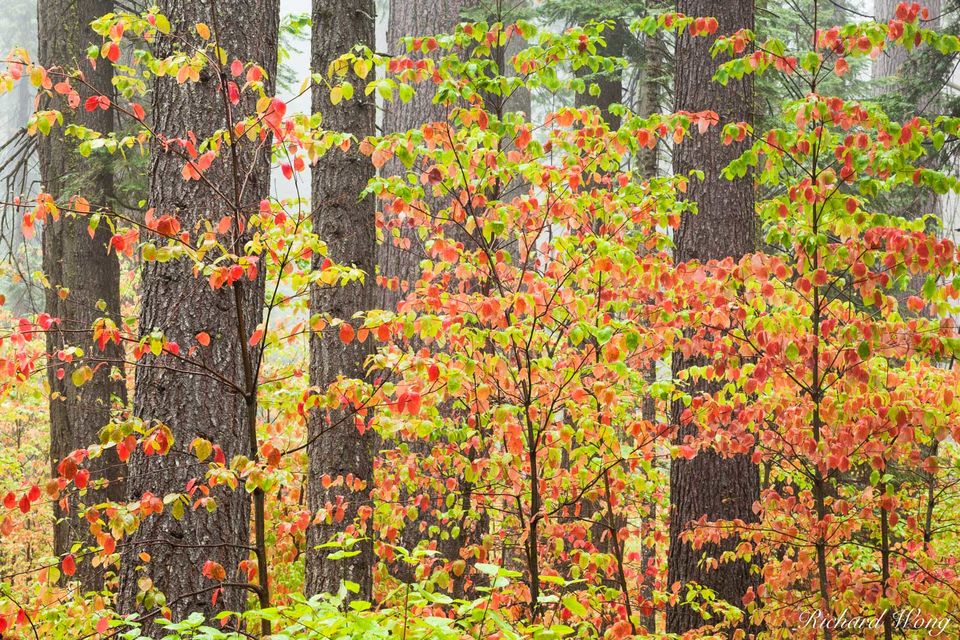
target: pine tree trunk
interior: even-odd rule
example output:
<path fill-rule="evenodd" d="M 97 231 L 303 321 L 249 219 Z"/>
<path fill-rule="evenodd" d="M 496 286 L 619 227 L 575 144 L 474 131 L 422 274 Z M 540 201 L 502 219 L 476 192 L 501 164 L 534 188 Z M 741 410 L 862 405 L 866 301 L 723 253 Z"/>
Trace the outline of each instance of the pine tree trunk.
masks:
<path fill-rule="evenodd" d="M 578 70 L 578 74 L 584 77 L 588 91 L 575 95 L 575 107 L 582 108 L 596 105 L 600 110 L 610 129 L 615 130 L 619 128 L 621 120 L 619 116 L 611 113 L 609 109 L 612 104 L 618 104 L 623 102 L 623 72 L 620 67 L 611 73 L 592 74 L 588 66 Z M 602 34 L 606 42 L 606 46 L 598 49 L 597 54 L 609 57 L 618 58 L 624 56 L 627 43 L 632 36 L 629 32 L 624 19 L 616 19 L 613 29 L 605 29 Z M 590 84 L 596 84 L 600 93 L 595 96 L 589 93 Z"/>
<path fill-rule="evenodd" d="M 47 335 L 47 350 L 51 355 L 48 371 L 50 426 L 50 459 L 54 474 L 60 461 L 71 452 L 99 442 L 98 432 L 109 423 L 112 403 L 127 404 L 122 348 L 112 342 L 102 352 L 91 339 L 94 320 L 105 316 L 120 325 L 119 267 L 117 256 L 107 250 L 111 235 L 106 224 L 100 224 L 92 239 L 87 230 L 89 218 L 81 215 L 49 219 L 43 229 L 43 269 L 51 285 L 46 290 L 46 313 L 60 321 Z M 71 122 L 107 135 L 114 128 L 112 111 L 71 110 L 58 99 L 49 107 L 62 110 L 65 125 L 54 127 L 49 136 L 38 137 L 40 174 L 44 190 L 63 206 L 72 208 L 71 198 L 82 195 L 93 208 L 113 209 L 113 177 L 109 159 L 105 153 L 83 159 L 62 133 Z M 39 64 L 66 72 L 80 67 L 88 83 L 108 95 L 112 94 L 112 66 L 104 61 L 93 68 L 86 58 L 87 45 L 103 41 L 89 28 L 90 21 L 113 10 L 112 2 L 104 0 L 38 0 Z M 54 507 L 54 551 L 59 555 L 69 553 L 74 542 L 91 543 L 89 532 L 80 516 L 83 506 L 121 499 L 123 468 L 113 450 L 90 462 L 91 486 L 101 478 L 110 482 L 104 489 L 89 489 L 83 497 L 73 493 Z M 84 590 L 102 588 L 103 567 L 96 568 L 81 559 L 76 576 Z M 95 370 L 93 378 L 79 389 L 71 381 L 71 374 L 78 366 L 88 366 Z M 85 356 L 67 364 L 55 356 L 69 345 L 81 348 Z M 78 85 L 82 103 L 92 92 Z M 106 304 L 101 312 L 97 305 L 101 299 Z"/>
<path fill-rule="evenodd" d="M 711 451 L 700 451 L 693 459 L 673 459 L 670 477 L 670 547 L 668 561 L 668 586 L 679 582 L 682 600 L 690 583 L 698 583 L 715 591 L 717 597 L 739 607 L 745 592 L 756 583 L 747 561 L 724 562 L 711 571 L 698 565 L 703 554 L 713 557 L 736 546 L 732 538 L 720 546 L 706 545 L 698 551 L 679 537 L 689 528 L 690 523 L 706 515 L 707 521 L 739 519 L 749 522 L 757 520 L 752 507 L 759 498 L 759 473 L 749 456 L 722 457 Z M 674 150 L 674 171 L 681 176 L 695 168 L 704 170 L 705 180 L 691 179 L 686 197 L 697 203 L 699 214 L 683 216 L 676 238 L 675 258 L 678 263 L 693 260 L 704 262 L 743 255 L 755 249 L 757 233 L 752 176 L 728 182 L 719 172 L 743 152 L 748 142 L 723 146 L 718 126 L 701 135 L 694 133 Z M 691 37 L 686 32 L 678 37 L 675 61 L 676 111 L 712 110 L 719 114 L 721 122 L 751 121 L 753 89 L 751 80 L 731 81 L 725 88 L 710 79 L 721 60 L 710 56 L 713 37 Z M 680 0 L 679 11 L 691 16 L 715 16 L 719 22 L 718 34 L 730 34 L 741 28 L 754 28 L 753 0 L 740 0 L 718 3 L 707 0 Z M 667 608 L 667 633 L 682 633 L 705 624 L 699 613 L 681 605 Z M 674 421 L 678 426 L 675 443 L 698 433 L 696 424 L 679 425 L 682 404 L 674 405 Z M 673 365 L 674 372 L 705 362 L 705 355 L 687 359 L 675 354 Z M 717 386 L 699 383 L 688 389 L 691 394 L 714 393 Z"/>
<path fill-rule="evenodd" d="M 336 592 L 343 579 L 360 584 L 359 599 L 372 599 L 373 548 L 369 538 L 358 545 L 359 555 L 335 561 L 325 559 L 334 549 L 315 549 L 354 525 L 358 506 L 369 503 L 369 492 L 373 478 L 374 433 L 357 430 L 350 409 L 344 411 L 312 412 L 308 423 L 310 464 L 308 482 L 308 497 L 311 513 L 318 512 L 341 497 L 350 505 L 342 522 L 325 522 L 308 528 L 306 560 L 306 593 Z M 359 153 L 355 143 L 347 153 L 334 149 L 312 168 L 313 228 L 327 245 L 329 258 L 340 264 L 352 264 L 368 275 L 364 282 L 342 287 L 313 289 L 310 310 L 352 323 L 353 314 L 373 308 L 375 291 L 376 211 L 373 198 L 357 199 L 375 173 L 369 160 Z M 375 47 L 375 0 L 313 0 L 312 70 L 325 74 L 331 62 L 357 44 Z M 341 375 L 350 378 L 364 378 L 364 359 L 371 353 L 371 341 L 343 343 L 333 329 L 311 336 L 310 384 L 323 389 Z M 329 88 L 316 84 L 313 90 L 313 111 L 323 113 L 325 129 L 350 133 L 360 140 L 375 133 L 375 104 L 358 90 L 355 99 L 333 106 L 329 99 Z M 321 479 L 325 474 L 334 478 L 351 475 L 367 484 L 361 493 L 343 485 L 322 488 Z"/>
<path fill-rule="evenodd" d="M 610 112 L 611 105 L 623 103 L 623 70 L 619 66 L 614 72 L 594 74 L 587 66 L 576 71 L 586 81 L 586 91 L 575 95 L 575 106 L 579 109 L 597 107 L 611 131 L 619 129 L 621 125 L 621 117 Z M 615 537 L 618 530 L 626 524 L 622 514 L 613 512 L 609 495 L 590 499 L 583 499 L 577 521 L 589 522 L 590 537 L 593 544 L 600 553 L 612 554 L 615 547 Z M 614 21 L 614 29 L 605 29 L 602 34 L 606 42 L 606 47 L 598 47 L 597 54 L 614 58 L 623 56 L 627 40 L 631 36 L 622 17 Z M 613 589 L 619 586 L 618 576 L 608 575 L 604 577 L 604 584 Z M 600 89 L 598 95 L 592 95 L 589 90 L 592 83 Z M 565 467 L 569 468 L 570 461 L 565 450 L 563 459 Z M 574 492 L 579 491 L 579 486 L 570 487 Z M 569 570 L 569 562 L 563 570 Z M 600 466 L 605 466 L 601 459 Z M 601 482 L 597 486 L 604 486 Z"/>
<path fill-rule="evenodd" d="M 477 5 L 480 0 L 391 0 L 387 31 L 387 49 L 393 55 L 406 55 L 406 50 L 400 40 L 405 37 L 433 35 L 451 32 L 460 21 L 465 10 Z M 397 101 L 387 104 L 383 121 L 383 132 L 399 132 L 418 128 L 427 122 L 446 121 L 446 111 L 444 107 L 433 104 L 433 94 L 425 84 L 418 87 L 412 99 L 405 103 Z M 381 276 L 387 279 L 397 279 L 402 283 L 414 284 L 419 274 L 419 262 L 424 251 L 414 236 L 411 251 L 404 251 L 394 246 L 389 236 L 377 248 L 377 262 Z M 403 296 L 402 289 L 382 287 L 379 307 L 392 311 Z M 399 171 L 399 165 L 391 162 L 385 169 Z M 405 235 L 415 235 L 406 230 Z"/>
<path fill-rule="evenodd" d="M 455 0 L 440 2 L 433 0 L 391 0 L 387 31 L 388 52 L 395 55 L 406 55 L 406 50 L 401 41 L 403 37 L 449 33 L 463 20 L 463 12 L 477 5 L 478 0 Z M 377 262 L 379 275 L 388 286 L 381 286 L 378 291 L 379 305 L 382 309 L 395 310 L 404 296 L 404 288 L 395 285 L 402 282 L 413 286 L 419 276 L 419 262 L 425 253 L 413 228 L 403 228 L 400 233 L 411 240 L 411 250 L 404 250 L 395 246 L 389 232 L 385 232 L 384 241 L 377 246 Z M 387 105 L 382 128 L 387 133 L 416 129 L 428 122 L 445 121 L 447 117 L 446 108 L 433 104 L 433 92 L 429 90 L 429 84 L 418 86 L 414 97 L 407 103 L 393 102 Z M 440 524 L 422 513 L 418 522 L 407 522 L 397 543 L 410 551 L 424 539 L 426 529 L 421 532 L 420 525 Z M 443 558 L 455 560 L 469 533 L 465 530 L 459 539 L 438 540 L 438 548 Z M 427 441 L 408 442 L 411 452 L 419 457 L 431 456 L 432 444 Z M 415 581 L 414 568 L 401 562 L 391 569 L 404 582 Z M 394 161 L 385 166 L 384 171 L 403 171 L 402 165 Z M 401 491 L 400 499 L 402 503 L 410 499 L 405 491 Z M 431 504 L 435 504 L 436 496 L 430 495 Z M 459 590 L 459 580 L 453 589 Z"/>
<path fill-rule="evenodd" d="M 243 278 L 241 286 L 213 289 L 205 278 L 194 276 L 192 262 L 181 260 L 146 263 L 142 273 L 141 336 L 157 329 L 185 348 L 195 344 L 198 331 L 211 335 L 210 346 L 198 351 L 203 368 L 180 364 L 177 371 L 165 368 L 172 363 L 166 358 L 147 358 L 137 370 L 134 414 L 146 423 L 163 423 L 171 429 L 176 440 L 167 456 L 134 455 L 129 462 L 128 499 L 137 500 L 146 491 L 159 495 L 184 492 L 188 480 L 203 477 L 207 463 L 200 464 L 189 449 L 194 438 L 203 438 L 221 446 L 228 462 L 237 454 L 256 458 L 256 444 L 250 426 L 256 415 L 256 389 L 243 362 L 243 348 L 262 316 L 264 296 L 263 271 L 252 281 Z M 209 616 L 220 610 L 243 610 L 249 591 L 240 587 L 227 587 L 213 606 L 211 600 L 216 583 L 202 577 L 201 568 L 208 559 L 224 566 L 228 582 L 245 583 L 247 578 L 238 570 L 238 563 L 251 557 L 251 498 L 240 485 L 235 491 L 220 487 L 212 492 L 218 504 L 214 513 L 188 507 L 181 521 L 171 517 L 170 508 L 143 521 L 122 552 L 120 607 L 126 613 L 144 610 L 137 601 L 139 577 L 149 576 L 163 594 L 176 620 L 195 610 Z M 184 230 L 192 232 L 209 219 L 215 227 L 224 215 L 249 217 L 258 210 L 260 200 L 269 195 L 270 145 L 244 138 L 238 143 L 236 167 L 227 149 L 204 174 L 225 197 L 220 197 L 203 181 L 185 181 L 180 174 L 185 161 L 155 141 L 151 148 L 150 203 L 157 215 L 174 214 Z M 175 36 L 194 46 L 200 42 L 193 25 L 206 22 L 230 60 L 254 61 L 267 72 L 266 93 L 272 95 L 277 62 L 279 0 L 249 0 L 229 2 L 163 0 L 158 5 L 174 26 L 173 37 L 159 38 L 158 55 L 171 53 Z M 153 95 L 154 128 L 161 137 L 185 137 L 191 130 L 201 141 L 229 124 L 216 68 L 206 67 L 197 83 L 178 84 L 173 77 L 157 78 Z M 255 99 L 248 91 L 233 114 L 253 112 Z M 148 563 L 137 557 L 143 551 L 153 556 Z M 243 248 L 248 232 L 234 245 Z"/>

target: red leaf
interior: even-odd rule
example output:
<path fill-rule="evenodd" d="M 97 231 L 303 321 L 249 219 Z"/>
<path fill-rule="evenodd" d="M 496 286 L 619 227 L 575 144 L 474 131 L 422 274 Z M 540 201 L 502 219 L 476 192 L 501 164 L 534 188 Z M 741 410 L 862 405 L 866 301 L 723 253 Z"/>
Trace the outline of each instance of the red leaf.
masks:
<path fill-rule="evenodd" d="M 207 560 L 202 567 L 202 575 L 207 578 L 216 581 L 221 582 L 226 579 L 226 572 L 223 566 L 220 564 L 211 560 Z"/>
<path fill-rule="evenodd" d="M 239 103 L 240 98 L 240 94 L 239 89 L 236 83 L 232 81 L 228 83 L 228 93 L 230 102 L 235 105 Z"/>
<path fill-rule="evenodd" d="M 76 571 L 76 565 L 74 556 L 72 554 L 68 554 L 62 559 L 61 566 L 63 573 L 68 576 L 73 576 Z"/>
<path fill-rule="evenodd" d="M 88 486 L 89 478 L 89 469 L 81 469 L 77 471 L 74 481 L 75 486 L 79 489 L 84 489 Z"/>
<path fill-rule="evenodd" d="M 349 344 L 353 340 L 355 333 L 354 329 L 351 325 L 347 323 L 340 324 L 339 335 L 339 339 L 345 344 Z"/>

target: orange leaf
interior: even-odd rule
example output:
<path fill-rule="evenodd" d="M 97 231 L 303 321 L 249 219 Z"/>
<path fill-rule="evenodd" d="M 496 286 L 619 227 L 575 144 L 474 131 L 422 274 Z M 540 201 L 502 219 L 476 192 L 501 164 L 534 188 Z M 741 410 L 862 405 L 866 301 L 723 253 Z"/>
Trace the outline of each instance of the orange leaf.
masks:
<path fill-rule="evenodd" d="M 205 347 L 210 345 L 210 337 L 208 333 L 204 332 L 199 332 L 195 337 L 197 341 L 200 345 Z"/>

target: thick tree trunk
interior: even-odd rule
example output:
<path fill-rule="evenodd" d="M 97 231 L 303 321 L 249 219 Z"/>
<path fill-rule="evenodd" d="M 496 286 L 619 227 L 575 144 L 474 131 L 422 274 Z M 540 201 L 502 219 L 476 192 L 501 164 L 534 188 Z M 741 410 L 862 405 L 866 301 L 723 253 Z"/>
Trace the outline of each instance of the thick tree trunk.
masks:
<path fill-rule="evenodd" d="M 325 558 L 334 549 L 315 549 L 355 524 L 358 506 L 369 502 L 369 491 L 372 480 L 375 442 L 373 431 L 361 433 L 348 410 L 312 413 L 308 422 L 310 444 L 309 457 L 308 500 L 313 514 L 341 498 L 350 504 L 342 522 L 325 522 L 308 528 L 306 562 L 306 593 L 336 592 L 343 579 L 360 584 L 359 598 L 370 600 L 372 593 L 373 548 L 369 538 L 359 544 L 359 555 L 333 562 Z M 326 242 L 330 258 L 338 263 L 353 264 L 367 274 L 365 281 L 344 287 L 314 288 L 310 310 L 352 322 L 353 314 L 373 308 L 375 291 L 376 211 L 373 198 L 357 199 L 375 173 L 371 162 L 360 154 L 355 143 L 347 153 L 334 149 L 312 169 L 313 225 L 320 238 Z M 375 47 L 375 0 L 313 0 L 312 69 L 325 74 L 331 62 L 357 44 Z M 323 389 L 341 375 L 350 378 L 364 378 L 364 359 L 371 353 L 371 341 L 343 343 L 334 330 L 311 335 L 310 384 Z M 375 103 L 362 97 L 332 106 L 327 86 L 316 84 L 313 90 L 313 111 L 323 113 L 325 129 L 348 132 L 360 140 L 375 133 Z M 343 485 L 322 488 L 321 479 L 324 475 L 346 477 L 350 474 L 368 485 L 361 493 Z"/>
<path fill-rule="evenodd" d="M 264 294 L 263 270 L 254 281 L 244 279 L 239 288 L 225 286 L 216 290 L 184 260 L 146 263 L 142 275 L 141 335 L 157 329 L 184 347 L 195 344 L 195 335 L 202 330 L 211 336 L 210 346 L 197 352 L 203 368 L 180 364 L 177 371 L 165 368 L 170 360 L 148 358 L 137 371 L 134 413 L 146 423 L 163 423 L 171 429 L 176 440 L 168 456 L 133 456 L 129 463 L 128 498 L 136 501 L 146 491 L 159 495 L 182 492 L 190 479 L 203 479 L 205 467 L 190 452 L 191 442 L 199 436 L 221 446 L 228 462 L 235 454 L 256 458 L 256 444 L 251 430 L 256 416 L 255 362 L 244 363 L 243 349 L 262 315 Z M 228 582 L 246 583 L 245 575 L 238 571 L 238 562 L 250 558 L 251 497 L 240 489 L 213 491 L 218 506 L 213 513 L 188 507 L 182 520 L 173 519 L 169 509 L 145 519 L 122 552 L 120 607 L 127 613 L 137 611 L 138 579 L 146 574 L 164 594 L 176 620 L 195 610 L 210 616 L 218 610 L 242 610 L 249 592 L 242 587 L 227 587 L 213 606 L 211 596 L 217 584 L 200 575 L 204 562 L 211 559 L 225 567 Z M 158 215 L 177 215 L 183 229 L 193 233 L 207 219 L 215 226 L 224 215 L 250 217 L 269 193 L 270 145 L 244 138 L 237 145 L 236 165 L 227 149 L 205 174 L 224 198 L 203 181 L 185 181 L 180 174 L 185 160 L 155 142 L 151 148 L 150 203 Z M 214 37 L 230 58 L 256 62 L 267 72 L 266 92 L 271 96 L 276 68 L 279 21 L 279 0 L 247 0 L 232 2 L 162 0 L 158 5 L 174 26 L 176 39 L 194 46 L 200 43 L 193 26 L 202 21 L 212 27 Z M 153 96 L 154 128 L 161 137 L 184 137 L 192 131 L 201 141 L 229 124 L 216 68 L 205 68 L 199 82 L 178 84 L 174 78 L 157 78 Z M 253 112 L 255 99 L 247 93 L 233 114 Z M 161 38 L 157 46 L 160 55 L 169 55 L 175 38 Z M 147 564 L 137 557 L 144 550 L 153 557 Z M 233 246 L 244 247 L 245 235 Z"/>
<path fill-rule="evenodd" d="M 935 75 L 933 66 L 926 66 L 917 63 L 925 56 L 929 65 L 931 56 L 940 55 L 929 49 L 909 52 L 902 46 L 890 46 L 872 64 L 872 74 L 878 98 L 891 93 L 895 104 L 917 105 L 911 109 L 929 117 L 940 113 L 937 100 L 945 82 L 949 81 L 954 67 L 950 64 L 942 70 L 945 75 Z M 893 197 L 888 196 L 887 205 L 889 213 L 912 219 L 931 213 L 942 215 L 941 200 L 931 189 L 916 190 L 898 189 Z M 922 273 L 912 276 L 906 289 L 896 291 L 894 295 L 898 299 L 902 313 L 906 313 L 906 299 L 921 292 L 926 277 Z M 875 0 L 874 13 L 877 22 L 886 23 L 895 17 L 900 0 Z M 921 4 L 928 9 L 931 20 L 921 24 L 926 29 L 939 29 L 942 9 L 941 0 L 927 0 Z M 935 153 L 931 153 L 923 164 L 936 167 L 943 159 Z M 893 118 L 901 117 L 892 109 L 888 109 L 888 114 Z M 923 78 L 923 84 L 917 83 L 917 76 Z"/>
<path fill-rule="evenodd" d="M 610 112 L 611 105 L 623 102 L 623 69 L 618 67 L 614 72 L 594 74 L 587 66 L 577 70 L 578 75 L 584 79 L 587 85 L 585 92 L 575 94 L 575 108 L 597 107 L 611 131 L 619 129 L 621 125 L 621 117 Z M 577 521 L 589 521 L 591 541 L 598 551 L 605 554 L 612 554 L 616 547 L 616 533 L 625 523 L 623 515 L 612 511 L 609 494 L 592 499 L 583 499 Z M 628 40 L 631 36 L 626 26 L 626 16 L 614 19 L 614 27 L 603 32 L 607 46 L 598 49 L 596 54 L 614 58 L 623 57 Z M 604 583 L 613 588 L 618 587 L 620 583 L 618 575 L 607 575 Z M 589 90 L 591 84 L 596 84 L 600 92 L 596 95 L 592 95 Z M 570 462 L 564 450 L 564 466 L 569 467 Z M 579 487 L 571 487 L 575 491 L 579 491 Z M 604 466 L 602 459 L 598 466 Z M 597 486 L 605 486 L 601 482 Z M 570 570 L 568 565 L 564 570 Z"/>
<path fill-rule="evenodd" d="M 62 216 L 59 221 L 48 220 L 43 230 L 43 269 L 51 284 L 46 290 L 46 313 L 60 321 L 46 336 L 51 365 L 48 369 L 50 426 L 50 459 L 55 474 L 58 463 L 71 451 L 99 443 L 98 432 L 109 423 L 113 401 L 126 405 L 122 348 L 112 342 L 101 352 L 92 339 L 92 325 L 97 318 L 107 317 L 120 325 L 119 268 L 117 256 L 106 249 L 111 236 L 107 224 L 101 224 L 92 239 L 88 234 L 88 217 Z M 38 140 L 42 187 L 63 206 L 72 208 L 71 198 L 82 195 L 93 208 L 113 208 L 113 177 L 109 159 L 105 154 L 83 159 L 62 133 L 68 124 L 75 123 L 106 134 L 113 130 L 113 114 L 108 111 L 70 110 L 58 100 L 50 107 L 63 110 L 64 127 L 54 127 L 50 135 Z M 88 83 L 108 95 L 112 93 L 112 66 L 104 61 L 93 68 L 86 58 L 87 46 L 103 40 L 88 27 L 92 20 L 114 9 L 108 0 L 38 0 L 39 60 L 43 66 L 82 70 Z M 92 486 L 99 478 L 110 482 L 104 489 L 89 489 L 83 497 L 73 494 L 54 506 L 54 551 L 59 555 L 69 553 L 74 542 L 91 543 L 90 534 L 77 512 L 89 504 L 122 499 L 122 466 L 111 448 L 108 453 L 90 463 Z M 103 570 L 81 560 L 76 575 L 84 589 L 101 588 Z M 78 389 L 71 381 L 71 372 L 81 365 L 95 369 L 94 378 Z M 55 356 L 68 346 L 81 347 L 85 357 L 66 364 Z M 81 102 L 92 93 L 80 86 Z M 105 305 L 102 311 L 96 306 L 101 299 Z"/>
<path fill-rule="evenodd" d="M 718 597 L 736 606 L 742 606 L 742 596 L 755 582 L 748 563 L 740 561 L 722 563 L 712 571 L 698 565 L 703 554 L 715 557 L 737 544 L 731 539 L 719 547 L 710 544 L 699 550 L 679 538 L 692 522 L 706 515 L 707 521 L 736 519 L 755 521 L 753 506 L 759 497 L 759 473 L 747 455 L 725 458 L 711 451 L 701 451 L 692 459 L 673 459 L 670 480 L 670 547 L 668 561 L 668 586 L 679 581 L 682 599 L 689 583 L 698 583 L 715 591 Z M 706 261 L 741 256 L 755 249 L 757 231 L 752 176 L 728 182 L 720 175 L 721 169 L 743 152 L 746 143 L 723 146 L 716 126 L 700 136 L 694 133 L 674 150 L 674 172 L 686 176 L 694 167 L 705 171 L 704 181 L 692 179 L 685 197 L 697 203 L 699 214 L 684 215 L 676 237 L 675 261 Z M 716 111 L 723 122 L 751 120 L 752 84 L 749 80 L 730 82 L 725 88 L 710 79 L 721 60 L 712 58 L 709 52 L 713 37 L 691 37 L 684 32 L 677 40 L 675 83 L 677 111 Z M 680 0 L 679 10 L 690 16 L 716 16 L 719 22 L 719 34 L 729 34 L 741 28 L 754 28 L 753 0 L 716 3 L 709 0 Z M 689 607 L 673 606 L 667 611 L 667 632 L 681 633 L 705 624 L 700 615 Z M 681 404 L 674 407 L 674 420 L 679 426 L 675 442 L 697 434 L 697 424 L 680 425 Z M 704 356 L 685 359 L 677 355 L 673 363 L 674 373 L 705 360 Z M 699 383 L 688 390 L 693 394 L 714 392 L 717 388 Z"/>
<path fill-rule="evenodd" d="M 481 16 L 469 15 L 478 8 L 495 9 L 500 6 L 475 0 L 395 0 L 391 3 L 387 34 L 389 50 L 394 54 L 407 53 L 399 40 L 405 36 L 432 35 L 452 32 L 459 22 Z M 433 104 L 433 93 L 423 84 L 409 103 L 393 103 L 388 106 L 384 120 L 384 132 L 413 130 L 431 121 L 447 121 L 447 108 Z M 377 260 L 380 275 L 388 281 L 414 284 L 419 274 L 419 263 L 424 253 L 413 229 L 402 229 L 403 236 L 411 239 L 412 248 L 408 251 L 397 248 L 388 235 L 378 249 Z M 459 560 L 464 548 L 480 543 L 488 528 L 488 520 L 484 514 L 477 518 L 464 517 L 461 521 L 442 525 L 448 530 L 455 524 L 462 530 L 458 537 L 438 541 L 437 547 L 442 558 L 448 561 Z M 520 111 L 530 114 L 531 98 L 529 91 L 521 90 L 510 96 L 485 95 L 487 109 L 499 117 L 507 112 Z M 509 60 L 517 51 L 519 40 L 513 37 L 508 46 L 493 53 L 501 72 L 509 72 Z M 401 287 L 383 287 L 379 302 L 384 309 L 395 309 L 404 295 Z M 400 545 L 410 549 L 416 547 L 424 535 L 419 526 L 408 525 L 401 534 Z M 474 579 L 469 573 L 451 580 L 454 597 L 469 597 L 473 594 L 467 583 L 467 578 Z M 511 14 L 503 16 L 491 15 L 482 16 L 493 22 L 510 23 L 524 7 L 525 2 L 510 3 Z M 470 484 L 464 484 L 458 499 L 465 513 L 469 512 L 475 499 Z M 430 442 L 409 442 L 411 450 L 421 457 L 432 456 Z M 414 578 L 411 568 L 399 566 L 398 577 L 408 582 Z M 472 249 L 473 240 L 451 228 L 449 233 Z M 421 515 L 421 521 L 428 525 L 440 525 L 432 518 Z M 503 186 L 503 191 L 521 188 L 518 183 Z M 432 207 L 444 208 L 446 202 L 430 202 Z M 387 165 L 387 170 L 400 170 L 399 165 Z M 437 496 L 431 496 L 431 504 L 436 504 Z M 488 194 L 494 199 L 502 194 Z"/>

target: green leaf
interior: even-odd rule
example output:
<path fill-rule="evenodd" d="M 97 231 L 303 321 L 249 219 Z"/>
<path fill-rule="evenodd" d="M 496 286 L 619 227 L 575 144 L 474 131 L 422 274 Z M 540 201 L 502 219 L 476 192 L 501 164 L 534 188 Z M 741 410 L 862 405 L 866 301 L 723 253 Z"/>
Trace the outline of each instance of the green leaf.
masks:
<path fill-rule="evenodd" d="M 170 23 L 167 17 L 161 14 L 155 14 L 155 25 L 158 31 L 164 34 L 169 34 L 171 29 Z"/>
<path fill-rule="evenodd" d="M 785 355 L 788 360 L 792 361 L 796 360 L 799 356 L 799 349 L 795 342 L 790 342 L 787 346 L 785 351 Z"/>
<path fill-rule="evenodd" d="M 587 610 L 574 594 L 570 594 L 563 597 L 562 600 L 563 605 L 573 614 L 577 616 L 582 617 L 587 614 Z"/>

